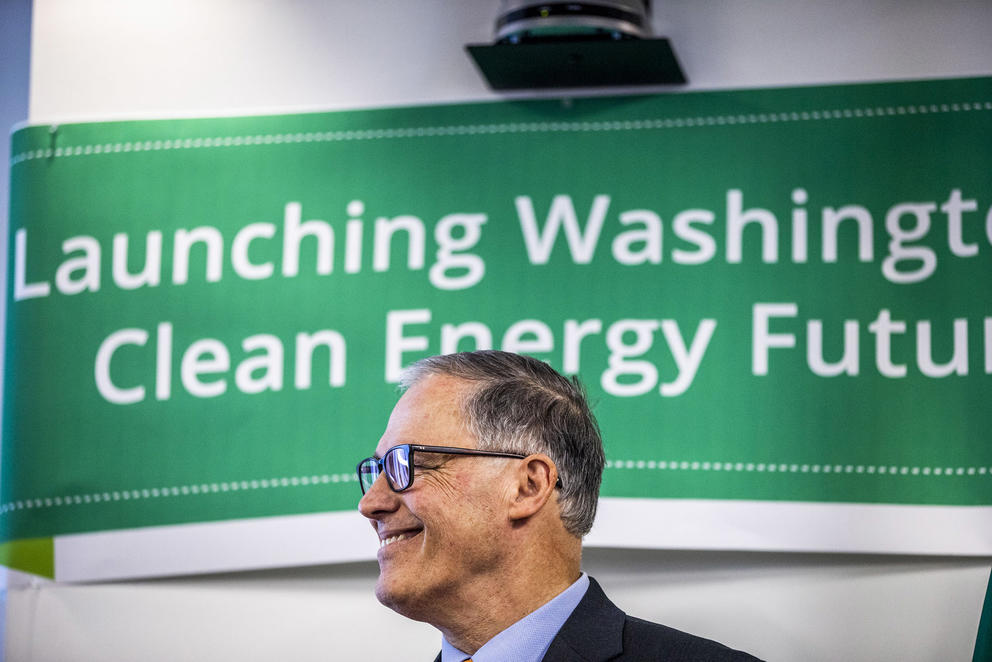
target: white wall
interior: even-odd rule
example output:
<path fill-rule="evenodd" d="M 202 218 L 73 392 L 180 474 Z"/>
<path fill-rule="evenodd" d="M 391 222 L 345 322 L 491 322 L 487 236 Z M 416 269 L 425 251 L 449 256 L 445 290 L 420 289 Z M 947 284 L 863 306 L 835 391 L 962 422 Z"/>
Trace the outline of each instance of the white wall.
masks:
<path fill-rule="evenodd" d="M 584 566 L 599 580 L 617 604 L 631 613 L 743 647 L 768 660 L 813 662 L 970 661 L 989 568 L 986 561 L 889 557 L 587 550 Z M 379 605 L 371 594 L 377 571 L 374 562 L 315 568 L 86 586 L 57 586 L 46 584 L 10 590 L 6 650 L 10 662 L 113 662 L 199 660 L 214 662 L 371 660 L 429 662 L 439 648 L 439 635 L 430 626 L 408 621 Z M 390 653 L 389 644 L 402 645 L 403 654 Z"/>
<path fill-rule="evenodd" d="M 35 0 L 29 116 L 32 122 L 246 113 L 447 102 L 497 98 L 487 90 L 461 46 L 489 40 L 498 0 L 174 0 L 154 3 L 129 0 Z M 771 660 L 970 660 L 990 567 L 988 559 L 588 550 L 585 565 L 620 606 L 640 616 L 713 637 Z M 374 563 L 102 585 L 61 586 L 20 580 L 8 592 L 5 650 L 12 661 L 219 660 L 432 660 L 439 636 L 428 626 L 407 621 L 378 605 L 370 593 L 376 572 Z M 655 0 L 657 31 L 671 38 L 694 89 L 784 85 L 992 74 L 992 3 L 913 0 L 815 1 Z M 403 656 L 387 652 L 388 643 L 403 645 Z"/>
<path fill-rule="evenodd" d="M 36 0 L 29 118 L 35 123 L 73 120 L 245 113 L 435 103 L 498 98 L 486 88 L 462 46 L 490 41 L 499 0 L 172 0 L 165 2 L 122 0 Z M 690 81 L 687 89 L 796 85 L 836 82 L 983 75 L 992 73 L 992 5 L 986 0 L 932 2 L 927 0 L 765 0 L 759 3 L 730 0 L 655 0 L 657 33 L 671 38 Z"/>
<path fill-rule="evenodd" d="M 6 271 L 4 257 L 7 253 L 8 201 L 9 197 L 9 159 L 5 156 L 10 153 L 10 143 L 7 129 L 17 123 L 27 120 L 28 114 L 29 62 L 31 13 L 31 0 L 0 0 L 0 130 L 3 136 L 0 146 L 5 157 L 0 160 L 0 263 L 5 265 L 0 271 L 0 292 L 6 292 Z M 7 588 L 7 577 L 5 569 L 0 566 L 0 642 L 5 639 L 5 620 Z M 4 337 L 6 308 L 4 300 L 0 300 L 0 346 Z M 0 354 L 0 374 L 3 366 L 3 356 Z M 3 660 L 3 651 L 0 645 L 0 660 Z"/>

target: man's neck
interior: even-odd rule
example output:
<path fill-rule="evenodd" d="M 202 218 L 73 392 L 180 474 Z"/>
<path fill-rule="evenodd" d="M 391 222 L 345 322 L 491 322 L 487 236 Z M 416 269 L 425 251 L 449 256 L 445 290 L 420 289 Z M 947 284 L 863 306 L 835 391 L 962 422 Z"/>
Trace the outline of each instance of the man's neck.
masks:
<path fill-rule="evenodd" d="M 446 614 L 434 614 L 431 621 L 442 633 L 449 643 L 467 654 L 473 654 L 487 642 L 501 632 L 554 598 L 576 581 L 580 577 L 579 564 L 555 569 L 542 568 L 540 572 L 530 572 L 522 568 L 512 581 L 507 581 L 507 574 L 502 574 L 480 579 L 479 585 L 473 587 L 472 596 L 461 596 L 448 602 Z"/>

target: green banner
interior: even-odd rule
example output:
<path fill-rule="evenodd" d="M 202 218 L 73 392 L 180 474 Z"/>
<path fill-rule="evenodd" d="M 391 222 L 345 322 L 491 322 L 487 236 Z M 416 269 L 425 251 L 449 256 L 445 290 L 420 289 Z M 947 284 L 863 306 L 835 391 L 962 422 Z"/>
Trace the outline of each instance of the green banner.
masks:
<path fill-rule="evenodd" d="M 603 496 L 970 506 L 992 504 L 992 293 L 992 78 L 864 85 L 475 104 L 279 116 L 32 126 L 13 134 L 0 540 L 45 538 L 61 534 L 355 508 L 359 495 L 353 464 L 372 452 L 397 395 L 395 382 L 402 366 L 430 354 L 492 346 L 532 354 L 588 384 L 608 451 Z"/>

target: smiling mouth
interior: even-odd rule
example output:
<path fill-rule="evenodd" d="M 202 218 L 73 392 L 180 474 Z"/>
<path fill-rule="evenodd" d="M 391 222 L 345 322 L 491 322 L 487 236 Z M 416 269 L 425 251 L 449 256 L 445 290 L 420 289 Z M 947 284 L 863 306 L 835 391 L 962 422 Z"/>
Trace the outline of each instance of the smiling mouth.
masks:
<path fill-rule="evenodd" d="M 416 530 L 406 531 L 380 540 L 380 550 L 394 543 L 414 537 L 422 531 L 420 528 Z"/>

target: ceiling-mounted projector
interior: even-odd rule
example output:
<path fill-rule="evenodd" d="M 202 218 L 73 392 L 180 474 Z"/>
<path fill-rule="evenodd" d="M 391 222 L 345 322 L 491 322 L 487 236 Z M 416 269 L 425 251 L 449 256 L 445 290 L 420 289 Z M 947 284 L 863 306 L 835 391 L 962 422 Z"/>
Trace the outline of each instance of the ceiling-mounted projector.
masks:
<path fill-rule="evenodd" d="M 493 89 L 534 89 L 558 87 L 595 87 L 670 84 L 687 82 L 667 38 L 652 38 L 649 0 L 597 0 L 586 2 L 536 2 L 525 0 L 501 0 L 501 8 L 495 24 L 495 43 L 491 45 L 468 45 L 467 49 Z"/>
<path fill-rule="evenodd" d="M 651 34 L 648 3 L 641 0 L 601 0 L 597 2 L 538 3 L 525 0 L 503 0 L 500 14 L 496 22 L 496 38 L 498 44 L 514 44 L 526 42 L 584 39 L 618 40 L 628 38 L 650 38 Z"/>

